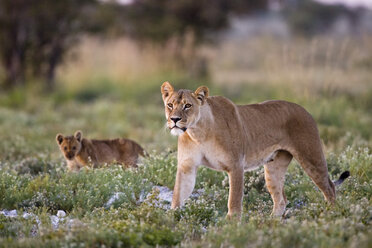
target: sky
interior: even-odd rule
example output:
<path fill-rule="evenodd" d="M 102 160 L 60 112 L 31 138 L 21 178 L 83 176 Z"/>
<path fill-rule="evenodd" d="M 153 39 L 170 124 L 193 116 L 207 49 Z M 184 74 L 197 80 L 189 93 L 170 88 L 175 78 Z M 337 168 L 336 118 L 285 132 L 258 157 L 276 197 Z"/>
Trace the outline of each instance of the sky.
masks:
<path fill-rule="evenodd" d="M 340 3 L 340 4 L 344 4 L 349 7 L 366 7 L 372 9 L 372 0 L 316 0 L 319 2 L 331 4 Z"/>
<path fill-rule="evenodd" d="M 343 4 L 349 7 L 366 7 L 372 9 L 372 0 L 316 0 L 316 1 L 324 3 L 333 4 L 338 3 Z M 133 2 L 133 0 L 115 0 L 118 2 L 122 4 L 129 4 Z"/>

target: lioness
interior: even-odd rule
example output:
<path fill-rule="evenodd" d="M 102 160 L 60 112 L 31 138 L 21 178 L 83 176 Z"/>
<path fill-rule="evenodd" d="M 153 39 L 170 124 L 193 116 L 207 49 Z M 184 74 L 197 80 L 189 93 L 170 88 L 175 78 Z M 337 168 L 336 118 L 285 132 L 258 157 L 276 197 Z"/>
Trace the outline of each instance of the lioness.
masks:
<path fill-rule="evenodd" d="M 202 164 L 213 169 L 227 172 L 229 177 L 228 217 L 235 215 L 240 217 L 242 208 L 244 170 L 248 171 L 264 165 L 265 171 L 265 181 L 274 203 L 272 215 L 281 217 L 284 213 L 287 201 L 283 189 L 286 170 L 293 157 L 299 162 L 305 171 L 322 191 L 325 199 L 331 203 L 335 202 L 335 185 L 329 178 L 326 164 L 319 135 L 315 121 L 309 113 L 299 105 L 284 101 L 267 101 L 259 104 L 243 105 L 236 105 L 227 98 L 220 96 L 209 96 L 209 89 L 203 85 L 194 92 L 187 90 L 175 90 L 169 82 L 164 82 L 161 87 L 168 127 L 173 135 L 178 135 L 178 160 L 176 180 L 171 208 L 176 208 L 183 205 L 185 199 L 189 197 L 194 188 L 197 168 Z M 349 172 L 344 172 L 335 184 L 339 184 L 349 176 Z"/>
<path fill-rule="evenodd" d="M 61 151 L 66 159 L 67 165 L 69 171 L 78 171 L 84 166 L 92 165 L 94 168 L 105 163 L 117 162 L 125 165 L 134 167 L 136 166 L 139 155 L 144 156 L 144 149 L 138 144 L 131 140 L 122 138 L 106 140 L 87 139 L 82 137 L 82 132 L 77 130 L 73 136 L 64 136 L 61 134 L 57 134 L 56 139 Z"/>

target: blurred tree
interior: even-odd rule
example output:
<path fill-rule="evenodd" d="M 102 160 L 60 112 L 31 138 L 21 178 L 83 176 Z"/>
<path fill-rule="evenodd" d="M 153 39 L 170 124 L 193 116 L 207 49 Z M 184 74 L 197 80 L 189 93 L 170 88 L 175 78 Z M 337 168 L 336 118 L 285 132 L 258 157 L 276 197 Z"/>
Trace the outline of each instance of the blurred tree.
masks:
<path fill-rule="evenodd" d="M 183 36 L 189 32 L 193 32 L 198 41 L 203 41 L 209 33 L 228 27 L 228 17 L 232 14 L 245 14 L 254 11 L 267 8 L 268 0 L 194 0 L 134 0 L 134 3 L 124 6 L 124 17 L 123 21 L 127 24 L 124 31 L 133 37 L 140 40 L 151 40 L 157 42 L 163 42 L 175 36 Z"/>
<path fill-rule="evenodd" d="M 197 45 L 206 41 L 213 41 L 213 34 L 229 26 L 229 17 L 233 15 L 246 14 L 254 11 L 263 10 L 267 8 L 269 0 L 175 0 L 134 0 L 131 4 L 123 5 L 120 10 L 123 15 L 110 15 L 117 19 L 116 24 L 117 32 L 126 34 L 140 42 L 146 42 L 150 41 L 164 47 L 171 56 L 175 57 L 179 67 L 187 70 L 192 76 L 199 77 L 203 77 L 207 75 L 207 68 L 206 59 L 196 52 Z M 118 12 L 118 7 L 113 9 Z"/>
<path fill-rule="evenodd" d="M 19 85 L 24 85 L 26 80 L 31 78 L 36 79 L 40 79 L 46 83 L 47 88 L 52 89 L 54 85 L 56 67 L 62 62 L 66 51 L 75 44 L 77 35 L 86 30 L 86 24 L 89 19 L 86 15 L 90 6 L 97 4 L 95 0 L 81 0 L 77 1 L 73 0 L 56 1 L 44 0 L 0 0 L 0 62 L 4 68 L 5 74 L 5 80 L 4 84 L 5 88 L 10 88 Z"/>
<path fill-rule="evenodd" d="M 339 4 L 332 4 L 332 5 L 320 3 L 313 0 L 287 0 L 284 9 L 284 16 L 287 20 L 291 28 L 294 32 L 301 35 L 312 35 L 327 32 L 336 19 L 342 16 L 346 17 L 353 22 L 356 22 L 359 11 L 348 8 L 343 5 Z"/>
<path fill-rule="evenodd" d="M 151 41 L 162 45 L 171 43 L 176 46 L 175 55 L 192 53 L 194 45 L 201 41 L 205 41 L 209 34 L 228 26 L 228 17 L 232 14 L 242 14 L 266 8 L 269 0 L 135 0 L 128 4 L 121 4 L 115 0 L 63 0 L 58 1 L 44 0 L 0 0 L 0 63 L 5 73 L 3 87 L 9 88 L 19 85 L 24 85 L 26 81 L 43 81 L 48 89 L 52 89 L 55 83 L 55 74 L 57 66 L 62 63 L 67 51 L 78 42 L 78 37 L 85 32 L 109 35 L 128 35 L 139 41 Z"/>

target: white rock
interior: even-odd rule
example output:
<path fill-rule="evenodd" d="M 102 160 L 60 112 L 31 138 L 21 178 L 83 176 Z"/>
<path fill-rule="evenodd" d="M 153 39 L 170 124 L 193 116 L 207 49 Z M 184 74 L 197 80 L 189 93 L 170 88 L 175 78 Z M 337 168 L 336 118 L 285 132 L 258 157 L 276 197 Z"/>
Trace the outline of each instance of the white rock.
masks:
<path fill-rule="evenodd" d="M 104 206 L 107 208 L 108 208 L 116 202 L 121 196 L 125 196 L 125 193 L 121 192 L 117 192 L 112 196 L 111 197 L 107 202 L 106 202 Z"/>
<path fill-rule="evenodd" d="M 158 196 L 157 197 L 159 200 L 160 201 L 171 203 L 172 201 L 173 193 L 174 192 L 167 187 L 163 186 L 154 186 L 152 190 L 158 190 L 159 192 Z M 200 195 L 204 193 L 204 189 L 198 189 L 189 196 L 192 198 L 196 198 L 200 197 Z M 152 195 L 154 193 L 150 193 L 146 196 L 148 197 Z"/>
<path fill-rule="evenodd" d="M 55 215 L 51 215 L 53 216 L 50 216 L 50 218 L 53 229 L 58 229 L 59 225 L 59 223 L 60 219 Z"/>
<path fill-rule="evenodd" d="M 35 220 L 38 226 L 42 225 L 41 224 L 41 221 L 39 219 L 35 214 L 31 213 L 24 212 L 22 216 L 23 218 L 27 219 L 31 218 L 35 218 Z"/>
<path fill-rule="evenodd" d="M 65 211 L 61 210 L 58 210 L 57 213 L 57 217 L 62 218 L 66 216 L 66 215 Z"/>
<path fill-rule="evenodd" d="M 196 192 L 193 192 L 190 197 L 193 198 L 197 198 L 201 196 L 205 191 L 204 189 L 197 189 Z"/>
<path fill-rule="evenodd" d="M 28 219 L 34 216 L 34 214 L 31 214 L 26 212 L 24 213 L 23 213 L 22 217 L 26 219 Z"/>
<path fill-rule="evenodd" d="M 7 211 L 9 210 L 2 210 L 4 211 L 0 211 L 0 214 L 3 214 L 4 216 L 13 218 L 18 216 L 17 211 L 18 210 L 13 210 Z"/>
<path fill-rule="evenodd" d="M 154 186 L 151 192 L 147 194 L 146 199 L 147 200 L 149 200 L 155 193 L 156 190 L 160 193 L 156 195 L 155 202 L 151 202 L 155 207 L 159 207 L 164 209 L 168 209 L 170 208 L 170 204 L 172 201 L 173 195 L 173 191 L 171 190 L 167 187 L 163 186 Z M 192 193 L 190 197 L 194 199 L 198 198 L 204 193 L 204 189 L 199 189 L 195 191 L 197 192 Z"/>
<path fill-rule="evenodd" d="M 137 202 L 137 204 L 138 204 L 142 203 L 145 199 L 146 198 L 144 190 L 143 189 L 140 193 L 139 198 Z"/>
<path fill-rule="evenodd" d="M 159 191 L 158 198 L 160 201 L 164 201 L 169 203 L 172 202 L 173 193 L 174 192 L 167 187 L 163 186 L 154 186 L 152 191 L 157 190 Z"/>
<path fill-rule="evenodd" d="M 9 212 L 9 216 L 12 217 L 17 217 L 17 215 L 18 217 L 17 210 L 12 210 Z"/>

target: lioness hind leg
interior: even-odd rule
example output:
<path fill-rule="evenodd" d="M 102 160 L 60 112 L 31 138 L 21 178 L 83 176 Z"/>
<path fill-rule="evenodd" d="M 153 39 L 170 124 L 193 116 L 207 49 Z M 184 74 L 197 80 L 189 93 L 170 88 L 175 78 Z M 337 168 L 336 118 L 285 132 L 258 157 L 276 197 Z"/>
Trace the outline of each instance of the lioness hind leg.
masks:
<path fill-rule="evenodd" d="M 332 205 L 335 201 L 335 187 L 333 183 L 329 178 L 327 165 L 325 160 L 323 154 L 314 154 L 311 156 L 304 156 L 304 154 L 294 154 L 294 156 L 299 163 L 312 180 L 319 188 L 321 190 L 326 201 L 330 202 Z"/>
<path fill-rule="evenodd" d="M 279 151 L 273 161 L 268 163 L 264 166 L 265 170 L 265 179 L 268 190 L 273 200 L 274 204 L 272 214 L 274 216 L 282 216 L 284 213 L 286 207 L 287 201 L 286 197 L 284 193 L 284 188 L 285 174 L 287 170 L 288 166 L 292 159 L 292 155 L 286 151 Z"/>

